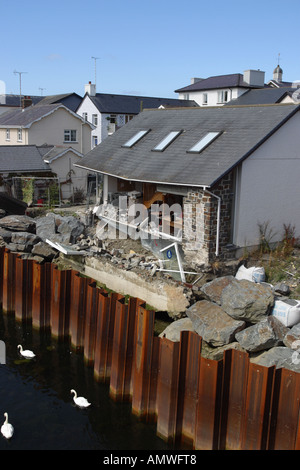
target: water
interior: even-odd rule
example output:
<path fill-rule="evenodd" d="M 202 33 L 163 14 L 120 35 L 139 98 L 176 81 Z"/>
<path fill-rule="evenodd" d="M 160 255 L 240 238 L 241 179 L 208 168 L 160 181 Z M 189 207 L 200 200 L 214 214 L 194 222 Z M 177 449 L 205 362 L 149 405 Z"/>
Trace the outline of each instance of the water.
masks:
<path fill-rule="evenodd" d="M 0 312 L 0 339 L 6 343 L 6 364 L 0 365 L 0 425 L 4 422 L 3 412 L 8 412 L 9 422 L 13 424 L 15 431 L 11 440 L 7 440 L 0 434 L 0 450 L 149 450 L 171 450 L 170 446 L 156 435 L 156 426 L 143 422 L 131 412 L 131 403 L 116 402 L 109 397 L 109 385 L 97 382 L 93 376 L 93 368 L 86 365 L 82 355 L 71 348 L 68 341 L 58 341 L 49 333 L 38 331 L 14 319 L 14 315 L 5 315 Z M 75 406 L 70 391 L 73 387 L 80 396 L 85 396 L 92 404 L 89 408 L 80 409 Z M 24 349 L 32 349 L 37 356 L 32 361 L 20 357 L 17 347 L 21 343 Z"/>

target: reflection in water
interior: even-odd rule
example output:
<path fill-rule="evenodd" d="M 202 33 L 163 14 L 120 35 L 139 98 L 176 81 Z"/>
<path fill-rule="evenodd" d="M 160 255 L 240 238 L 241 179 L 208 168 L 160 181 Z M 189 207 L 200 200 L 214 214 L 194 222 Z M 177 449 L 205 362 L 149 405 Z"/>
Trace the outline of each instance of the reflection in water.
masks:
<path fill-rule="evenodd" d="M 0 435 L 0 450 L 8 449 L 27 450 L 59 449 L 73 450 L 77 449 L 120 450 L 149 450 L 172 449 L 156 435 L 156 426 L 142 422 L 131 412 L 131 404 L 114 402 L 109 396 L 109 386 L 94 379 L 92 367 L 86 367 L 82 354 L 71 348 L 68 340 L 57 340 L 48 332 L 33 330 L 30 325 L 15 321 L 14 315 L 5 315 L 0 312 L 0 339 L 4 341 L 6 346 L 6 364 L 0 365 L 0 425 L 4 422 L 4 412 L 8 412 L 9 418 L 15 429 L 14 437 L 9 442 Z M 92 404 L 88 409 L 79 409 L 74 403 L 70 391 L 73 387 L 79 395 L 85 396 Z M 33 359 L 25 359 L 20 356 L 17 347 L 21 343 L 25 349 L 31 349 L 37 356 Z"/>

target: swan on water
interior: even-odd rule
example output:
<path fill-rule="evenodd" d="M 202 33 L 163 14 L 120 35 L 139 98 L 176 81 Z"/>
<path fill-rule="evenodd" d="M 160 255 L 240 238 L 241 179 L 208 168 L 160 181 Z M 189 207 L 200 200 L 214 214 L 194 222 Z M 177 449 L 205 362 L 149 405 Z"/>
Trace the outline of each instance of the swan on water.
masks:
<path fill-rule="evenodd" d="M 12 436 L 14 432 L 14 429 L 12 425 L 8 421 L 8 413 L 6 412 L 4 413 L 5 419 L 5 421 L 1 427 L 1 432 L 5 438 L 10 439 Z"/>
<path fill-rule="evenodd" d="M 71 389 L 71 393 L 75 394 L 74 395 L 73 399 L 76 405 L 80 407 L 85 408 L 91 405 L 92 404 L 88 402 L 86 398 L 82 397 L 77 397 L 77 394 L 75 390 Z"/>
<path fill-rule="evenodd" d="M 35 354 L 30 350 L 23 350 L 22 345 L 19 345 L 17 346 L 20 351 L 20 353 L 23 357 L 27 358 L 31 358 L 35 357 Z"/>

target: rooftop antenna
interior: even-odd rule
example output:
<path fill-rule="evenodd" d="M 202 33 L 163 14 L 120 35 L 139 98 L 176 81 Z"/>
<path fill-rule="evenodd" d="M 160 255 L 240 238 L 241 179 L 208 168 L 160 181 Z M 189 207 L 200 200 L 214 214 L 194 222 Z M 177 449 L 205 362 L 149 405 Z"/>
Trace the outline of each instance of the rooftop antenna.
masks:
<path fill-rule="evenodd" d="M 97 57 L 92 56 L 91 58 L 94 59 L 95 63 L 95 87 L 96 85 L 96 60 L 100 59 Z"/>
<path fill-rule="evenodd" d="M 43 96 L 43 90 L 45 90 L 45 88 L 43 88 L 39 87 L 39 90 L 41 90 L 41 96 Z"/>
<path fill-rule="evenodd" d="M 22 107 L 22 100 L 21 85 L 21 75 L 25 73 L 28 73 L 26 72 L 19 72 L 15 70 L 14 73 L 15 74 L 19 74 L 19 78 L 20 90 L 20 107 Z"/>

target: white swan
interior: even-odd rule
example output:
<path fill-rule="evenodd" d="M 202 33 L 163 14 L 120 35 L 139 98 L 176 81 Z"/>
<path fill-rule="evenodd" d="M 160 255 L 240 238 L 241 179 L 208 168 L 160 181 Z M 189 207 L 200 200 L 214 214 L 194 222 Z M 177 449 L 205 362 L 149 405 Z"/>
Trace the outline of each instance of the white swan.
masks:
<path fill-rule="evenodd" d="M 22 346 L 20 345 L 19 345 L 16 347 L 20 350 L 20 354 L 24 357 L 27 358 L 31 358 L 35 357 L 35 354 L 30 350 L 23 350 Z"/>
<path fill-rule="evenodd" d="M 1 427 L 1 432 L 5 438 L 9 439 L 13 436 L 14 430 L 14 426 L 13 428 L 12 424 L 8 423 L 8 413 L 6 412 L 5 411 L 4 415 L 6 419 L 5 420 L 5 421 Z"/>
<path fill-rule="evenodd" d="M 74 395 L 73 399 L 76 405 L 80 407 L 85 408 L 91 405 L 92 404 L 88 402 L 86 398 L 82 397 L 77 397 L 77 394 L 75 390 L 71 389 L 71 393 L 74 393 Z"/>

